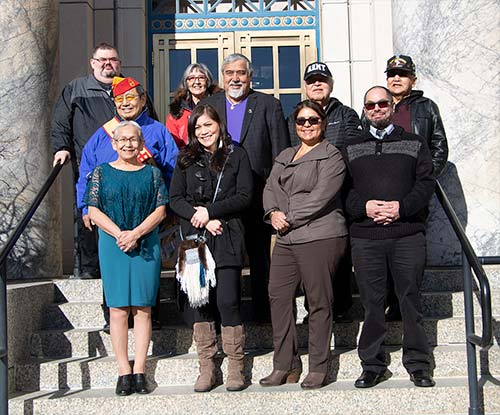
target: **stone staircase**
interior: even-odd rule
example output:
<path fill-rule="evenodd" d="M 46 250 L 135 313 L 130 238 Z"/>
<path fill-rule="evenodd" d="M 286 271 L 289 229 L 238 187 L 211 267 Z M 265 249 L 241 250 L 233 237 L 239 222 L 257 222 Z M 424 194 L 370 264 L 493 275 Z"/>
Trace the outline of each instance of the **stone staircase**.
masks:
<path fill-rule="evenodd" d="M 335 324 L 333 329 L 331 361 L 329 367 L 329 385 L 319 390 L 303 392 L 297 384 L 265 389 L 258 385 L 258 380 L 272 371 L 272 326 L 245 323 L 247 339 L 246 345 L 245 374 L 250 385 L 244 392 L 228 393 L 222 385 L 209 393 L 199 394 L 191 390 L 198 373 L 197 359 L 192 342 L 192 330 L 181 324 L 181 317 L 175 305 L 176 288 L 173 272 L 163 272 L 161 286 L 161 313 L 163 328 L 153 332 L 147 367 L 147 377 L 156 388 L 152 394 L 143 396 L 116 397 L 114 391 L 117 374 L 109 335 L 102 328 L 104 321 L 101 308 L 101 280 L 54 280 L 54 302 L 43 309 L 42 329 L 31 336 L 31 358 L 16 364 L 14 370 L 15 390 L 9 402 L 10 414 L 72 414 L 126 415 L 141 414 L 299 414 L 466 414 L 468 410 L 467 372 L 462 284 L 460 269 L 426 269 L 424 277 L 423 307 L 425 316 L 425 329 L 433 348 L 435 388 L 414 388 L 401 362 L 401 323 L 389 323 L 387 341 L 391 348 L 390 380 L 368 390 L 355 389 L 353 385 L 361 370 L 355 347 L 362 323 L 362 307 L 356 294 L 351 312 L 354 318 L 352 322 Z M 500 266 L 485 266 L 493 292 L 494 346 L 486 353 L 481 353 L 482 384 L 486 413 L 500 413 Z M 301 324 L 304 315 L 303 298 L 298 297 L 299 345 L 303 350 L 304 373 L 307 373 L 307 324 Z M 242 276 L 243 314 L 245 320 L 251 320 L 248 272 Z M 217 362 L 226 374 L 226 363 L 221 352 Z M 129 348 L 132 355 L 133 335 L 129 330 Z M 478 332 L 482 324 L 478 316 L 476 326 Z"/>

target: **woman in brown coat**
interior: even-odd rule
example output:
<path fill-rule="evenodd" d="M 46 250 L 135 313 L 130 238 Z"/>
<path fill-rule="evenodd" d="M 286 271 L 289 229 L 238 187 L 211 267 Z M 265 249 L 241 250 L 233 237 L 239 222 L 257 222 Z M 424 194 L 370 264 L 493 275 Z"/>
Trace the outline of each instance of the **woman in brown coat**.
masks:
<path fill-rule="evenodd" d="M 264 191 L 265 220 L 269 221 L 278 234 L 272 258 L 269 286 L 274 349 L 273 372 L 259 381 L 262 386 L 274 386 L 298 381 L 303 370 L 299 355 L 295 323 L 294 302 L 296 289 L 302 284 L 309 302 L 309 373 L 301 384 L 304 389 L 319 388 L 325 384 L 330 347 L 332 320 L 332 302 L 333 296 L 331 279 L 346 248 L 347 240 L 347 230 L 341 204 L 340 193 L 345 173 L 345 166 L 340 152 L 323 138 L 326 125 L 326 117 L 322 108 L 315 102 L 307 100 L 298 105 L 293 115 L 300 144 L 284 150 L 276 159 Z"/>

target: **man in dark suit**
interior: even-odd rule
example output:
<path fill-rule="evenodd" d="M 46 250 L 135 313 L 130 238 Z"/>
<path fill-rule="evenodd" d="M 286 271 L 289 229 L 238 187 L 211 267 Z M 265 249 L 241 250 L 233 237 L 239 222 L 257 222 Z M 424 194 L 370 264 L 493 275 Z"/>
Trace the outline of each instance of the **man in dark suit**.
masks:
<path fill-rule="evenodd" d="M 272 96 L 255 91 L 250 86 L 252 80 L 253 70 L 251 63 L 248 58 L 240 54 L 232 54 L 224 59 L 221 69 L 224 85 L 224 90 L 203 100 L 202 103 L 212 105 L 226 123 L 234 144 L 242 147 L 246 150 L 249 157 L 253 174 L 254 190 L 251 207 L 244 219 L 246 231 L 246 246 L 250 264 L 250 270 L 252 281 L 252 292 L 254 316 L 258 321 L 264 322 L 269 321 L 269 304 L 267 288 L 269 275 L 270 253 L 271 227 L 263 222 L 262 194 L 266 180 L 271 170 L 274 159 L 283 149 L 290 146 L 290 140 L 286 123 L 280 102 Z"/>

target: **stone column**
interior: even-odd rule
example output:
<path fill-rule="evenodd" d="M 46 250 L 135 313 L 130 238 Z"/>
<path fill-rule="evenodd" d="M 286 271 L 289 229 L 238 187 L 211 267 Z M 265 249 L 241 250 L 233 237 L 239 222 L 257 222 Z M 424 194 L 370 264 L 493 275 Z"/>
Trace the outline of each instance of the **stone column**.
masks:
<path fill-rule="evenodd" d="M 0 245 L 2 246 L 33 200 L 51 170 L 52 152 L 49 133 L 52 110 L 57 90 L 58 0 L 3 0 L 0 12 L 0 82 Z M 61 274 L 60 213 L 57 190 L 52 189 L 34 216 L 30 224 L 17 243 L 8 262 L 8 278 L 22 278 L 56 276 Z"/>
<path fill-rule="evenodd" d="M 416 88 L 424 90 L 425 95 L 435 101 L 439 106 L 447 134 L 450 149 L 448 166 L 440 180 L 455 207 L 470 240 L 479 256 L 500 255 L 500 139 L 500 79 L 497 71 L 500 66 L 500 3 L 496 0 L 457 1 L 449 0 L 393 0 L 393 26 L 394 52 L 412 56 L 415 61 L 418 79 Z M 437 265 L 460 263 L 460 248 L 443 212 L 435 205 L 430 219 L 428 237 L 428 263 Z"/>

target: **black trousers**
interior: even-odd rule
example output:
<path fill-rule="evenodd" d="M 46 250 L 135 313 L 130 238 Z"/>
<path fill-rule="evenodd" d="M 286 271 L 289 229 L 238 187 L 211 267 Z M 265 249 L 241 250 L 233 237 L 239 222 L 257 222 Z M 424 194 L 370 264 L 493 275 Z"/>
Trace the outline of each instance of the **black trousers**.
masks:
<path fill-rule="evenodd" d="M 256 319 L 260 321 L 265 321 L 269 320 L 270 311 L 268 290 L 270 263 L 270 251 L 272 228 L 267 224 L 262 221 L 263 212 L 259 218 L 253 212 L 244 218 L 245 236 L 245 243 L 249 261 L 251 279 L 253 312 Z"/>
<path fill-rule="evenodd" d="M 215 272 L 216 276 L 216 285 L 215 289 L 211 289 L 209 296 L 209 303 L 201 307 L 193 308 L 194 318 L 194 322 L 205 322 L 218 321 L 220 316 L 220 321 L 222 326 L 237 326 L 242 324 L 240 308 L 241 302 L 241 284 L 240 280 L 241 274 L 241 268 L 237 267 L 227 267 L 225 268 L 216 268 Z"/>
<path fill-rule="evenodd" d="M 86 272 L 96 277 L 100 276 L 98 252 L 98 236 L 97 227 L 94 225 L 92 231 L 85 228 L 80 211 L 78 209 L 75 214 L 75 248 L 74 252 L 75 270 L 75 276 L 79 277 L 82 273 Z"/>
<path fill-rule="evenodd" d="M 398 298 L 401 310 L 403 325 L 403 364 L 409 373 L 419 370 L 428 370 L 430 362 L 428 341 L 422 325 L 422 318 L 420 290 L 425 263 L 425 257 L 426 241 L 423 232 L 413 235 L 394 239 L 374 240 L 351 237 L 352 257 L 357 282 L 362 303 L 365 310 L 364 322 L 358 346 L 358 353 L 361 360 L 363 369 L 381 373 L 385 370 L 387 366 L 384 344 L 386 333 L 386 326 L 384 308 L 387 290 L 387 275 L 389 270 L 393 277 L 396 294 Z"/>

